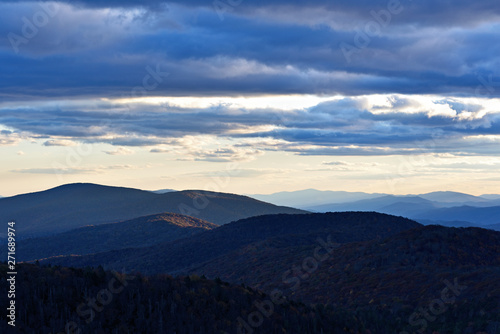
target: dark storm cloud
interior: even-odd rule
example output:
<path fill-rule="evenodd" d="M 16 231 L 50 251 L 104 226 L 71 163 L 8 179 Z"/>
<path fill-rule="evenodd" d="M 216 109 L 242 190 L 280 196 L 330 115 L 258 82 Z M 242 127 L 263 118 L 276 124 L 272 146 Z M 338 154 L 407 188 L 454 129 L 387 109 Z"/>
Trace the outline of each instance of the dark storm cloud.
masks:
<path fill-rule="evenodd" d="M 257 8 L 276 7 L 284 6 L 300 9 L 306 7 L 318 7 L 330 11 L 352 12 L 357 13 L 374 9 L 383 9 L 389 6 L 402 6 L 407 13 L 402 17 L 406 20 L 414 21 L 425 24 L 433 23 L 442 24 L 473 22 L 480 22 L 485 19 L 500 15 L 500 7 L 498 1 L 492 0 L 473 1 L 463 0 L 457 0 L 452 2 L 443 0 L 423 0 L 419 1 L 403 0 L 339 0 L 335 1 L 327 0 L 310 0 L 306 1 L 290 0 L 275 0 L 271 1 L 263 0 L 222 0 L 218 1 L 208 0 L 171 0 L 167 1 L 159 0 L 69 0 L 63 2 L 79 6 L 86 6 L 92 8 L 118 8 L 145 7 L 155 11 L 171 4 L 176 4 L 188 7 L 205 7 L 213 10 L 230 11 L 239 13 L 252 12 Z M 17 2 L 12 0 L 4 0 L 3 2 Z"/>
<path fill-rule="evenodd" d="M 22 34 L 28 24 L 34 24 L 36 15 L 44 10 L 36 3 L 5 2 L 0 2 L 0 96 L 3 100 L 36 99 L 41 97 L 86 96 L 118 97 L 122 96 L 211 95 L 286 94 L 290 93 L 355 95 L 384 93 L 462 95 L 487 97 L 500 96 L 500 33 L 498 15 L 500 4 L 496 1 L 467 2 L 429 1 L 400 2 L 404 10 L 391 16 L 391 21 L 375 36 L 358 37 L 370 22 L 377 22 L 371 11 L 387 10 L 388 1 L 311 1 L 307 3 L 288 1 L 260 1 L 243 1 L 231 11 L 226 12 L 222 22 L 210 1 L 170 2 L 166 4 L 154 1 L 85 1 L 59 4 L 58 15 L 48 16 L 48 21 L 27 38 Z M 329 14 L 348 17 L 349 21 L 338 26 L 324 22 L 314 23 L 316 12 L 309 12 L 316 7 L 323 8 L 327 19 Z M 152 77 L 148 67 L 156 70 L 159 65 L 165 76 Z M 347 58 L 341 48 L 342 42 L 353 47 Z M 18 52 L 14 51 L 11 33 L 25 39 L 14 43 Z M 147 83 L 149 88 L 144 90 L 144 79 L 148 76 Z"/>

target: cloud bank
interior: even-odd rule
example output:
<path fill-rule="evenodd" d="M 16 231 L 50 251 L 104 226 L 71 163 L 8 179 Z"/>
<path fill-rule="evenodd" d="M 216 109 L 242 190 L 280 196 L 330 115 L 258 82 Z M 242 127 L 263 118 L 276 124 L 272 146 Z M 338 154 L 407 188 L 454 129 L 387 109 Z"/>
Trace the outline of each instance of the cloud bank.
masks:
<path fill-rule="evenodd" d="M 333 95 L 400 94 L 436 94 L 446 96 L 498 97 L 500 90 L 500 3 L 496 1 L 411 1 L 407 0 L 347 1 L 239 1 L 225 2 L 222 12 L 212 1 L 73 1 L 48 3 L 0 1 L 0 88 L 2 100 L 38 99 L 42 97 L 202 96 L 233 96 L 263 94 L 324 94 Z"/>

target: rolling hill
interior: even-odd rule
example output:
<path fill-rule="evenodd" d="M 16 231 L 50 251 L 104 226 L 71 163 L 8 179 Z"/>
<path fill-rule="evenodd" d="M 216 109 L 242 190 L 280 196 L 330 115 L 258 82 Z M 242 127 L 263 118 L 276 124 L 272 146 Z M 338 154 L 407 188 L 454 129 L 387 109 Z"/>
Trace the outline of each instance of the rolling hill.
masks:
<path fill-rule="evenodd" d="M 106 268 L 125 268 L 129 270 L 136 270 L 147 274 L 164 273 L 175 273 L 184 271 L 188 268 L 250 245 L 274 238 L 290 238 L 296 246 L 316 244 L 318 238 L 329 239 L 334 244 L 344 243 L 382 238 L 405 230 L 417 227 L 422 225 L 408 219 L 376 213 L 348 212 L 336 213 L 289 215 L 285 214 L 258 216 L 237 221 L 206 232 L 200 233 L 188 238 L 143 248 L 107 252 L 82 256 L 67 256 L 48 259 L 42 262 L 68 266 L 93 266 L 102 265 Z"/>
<path fill-rule="evenodd" d="M 21 261 L 27 261 L 62 255 L 83 255 L 127 248 L 138 248 L 150 246 L 159 243 L 172 241 L 191 236 L 204 231 L 213 229 L 219 226 L 192 217 L 168 213 L 154 215 L 138 218 L 123 222 L 102 224 L 95 226 L 87 226 L 65 232 L 52 236 L 36 238 L 18 241 L 16 247 L 16 260 Z M 5 247 L 0 250 L 0 257 L 7 258 L 7 248 Z"/>
<path fill-rule="evenodd" d="M 303 211 L 286 207 L 280 207 L 244 196 L 222 193 L 191 190 L 158 194 L 152 192 L 120 187 L 112 187 L 93 184 L 70 184 L 44 191 L 0 199 L 0 221 L 16 220 L 19 238 L 27 238 L 53 234 L 88 225 L 95 225 L 125 220 L 165 212 L 178 213 L 195 217 L 219 225 L 240 219 L 257 215 L 284 213 L 306 213 Z M 0 236 L 5 237 L 5 233 L 1 232 Z"/>
<path fill-rule="evenodd" d="M 422 274 L 430 280 L 433 274 L 455 272 L 467 276 L 470 272 L 461 269 L 468 268 L 472 271 L 479 268 L 487 267 L 500 274 L 500 233 L 480 228 L 451 228 L 432 225 L 415 228 L 380 239 L 341 244 L 331 248 L 329 256 L 323 261 L 319 261 L 317 268 L 304 278 L 300 273 L 307 274 L 304 268 L 288 275 L 272 275 L 273 272 L 285 273 L 295 264 L 301 264 L 301 260 L 313 255 L 317 243 L 290 243 L 283 237 L 269 239 L 237 250 L 189 270 L 190 273 L 201 272 L 208 276 L 219 277 L 228 281 L 237 283 L 242 281 L 266 291 L 276 288 L 289 289 L 292 295 L 297 295 L 299 299 L 311 302 L 334 302 L 347 305 L 350 297 L 343 284 L 347 281 L 345 275 L 349 275 L 358 282 L 356 288 L 358 296 L 351 299 L 366 305 L 374 295 L 366 295 L 368 288 L 361 288 L 361 284 L 374 280 L 384 284 L 403 287 L 407 282 L 398 282 L 403 276 L 386 277 L 382 279 L 384 275 L 390 276 L 396 272 L 405 273 L 411 276 L 411 272 Z M 409 286 L 420 286 L 413 277 L 405 277 L 413 283 Z M 380 289 L 386 294 L 385 298 L 390 297 L 390 290 Z M 250 269 L 251 263 L 258 263 L 257 267 Z M 338 294 L 341 290 L 345 292 L 345 297 Z M 415 293 L 411 298 L 419 298 Z M 299 288 L 292 289 L 297 283 Z M 302 277 L 302 281 L 293 279 Z M 266 276 L 266 281 L 261 280 Z"/>
<path fill-rule="evenodd" d="M 412 217 L 416 219 L 438 220 L 451 221 L 458 220 L 467 221 L 482 226 L 496 224 L 500 223 L 500 206 L 486 207 L 480 207 L 482 208 L 467 206 L 459 206 L 461 207 L 445 208 L 440 208 L 417 214 Z"/>
<path fill-rule="evenodd" d="M 294 215 L 269 215 L 245 219 L 183 239 L 146 248 L 125 250 L 82 256 L 52 258 L 41 262 L 54 265 L 95 266 L 100 264 L 109 269 L 116 268 L 151 273 L 197 274 L 214 278 L 218 277 L 231 283 L 249 285 L 268 294 L 278 290 L 289 299 L 311 303 L 322 309 L 346 310 L 347 314 L 355 313 L 356 321 L 363 329 L 362 333 L 384 333 L 414 332 L 424 327 L 425 332 L 454 333 L 492 332 L 500 328 L 500 288 L 497 283 L 500 277 L 500 233 L 480 228 L 450 228 L 439 226 L 424 226 L 404 218 L 370 212 L 345 212 L 337 213 Z M 435 321 L 422 322 L 417 310 L 430 306 L 437 298 L 447 298 L 446 312 L 436 313 Z M 449 298 L 453 286 L 457 292 Z"/>
<path fill-rule="evenodd" d="M 405 231 L 383 239 L 345 244 L 333 249 L 323 261 L 313 261 L 316 244 L 293 246 L 294 244 L 278 239 L 272 239 L 240 249 L 191 269 L 190 273 L 203 273 L 209 277 L 219 277 L 230 282 L 247 284 L 267 292 L 278 289 L 291 298 L 310 303 L 330 304 L 334 307 L 345 307 L 358 313 L 361 322 L 368 323 L 372 322 L 361 310 L 370 314 L 376 314 L 385 319 L 392 319 L 397 323 L 398 333 L 403 330 L 414 332 L 421 328 L 418 313 L 413 323 L 406 320 L 420 308 L 428 308 L 439 296 L 443 296 L 443 289 L 447 287 L 460 286 L 460 291 L 454 296 L 450 311 L 439 316 L 439 321 L 426 323 L 425 332 L 432 333 L 432 329 L 440 333 L 465 333 L 471 330 L 493 333 L 500 329 L 500 285 L 500 233 L 479 228 L 460 229 L 437 226 L 426 226 Z"/>

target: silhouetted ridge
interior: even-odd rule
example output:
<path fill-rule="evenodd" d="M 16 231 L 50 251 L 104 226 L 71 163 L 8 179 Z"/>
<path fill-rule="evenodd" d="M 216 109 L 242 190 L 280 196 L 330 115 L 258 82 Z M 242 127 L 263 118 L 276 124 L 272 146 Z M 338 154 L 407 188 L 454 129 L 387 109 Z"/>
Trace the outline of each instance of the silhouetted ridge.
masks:
<path fill-rule="evenodd" d="M 59 267 L 45 268 L 24 264 L 18 266 L 17 283 L 24 288 L 17 290 L 16 303 L 23 306 L 16 318 L 16 327 L 7 326 L 6 311 L 0 315 L 0 333 L 26 333 L 39 334 L 64 332 L 69 323 L 74 332 L 85 334 L 104 333 L 141 333 L 145 334 L 178 333 L 245 333 L 250 313 L 258 311 L 257 305 L 269 303 L 270 297 L 258 291 L 246 287 L 230 285 L 219 280 L 209 280 L 195 276 L 174 278 L 166 275 L 146 277 L 137 273 L 133 274 L 115 273 L 92 268 L 79 269 Z M 279 304 L 272 304 L 272 309 L 256 328 L 261 333 L 292 333 L 296 331 L 305 334 L 348 334 L 344 329 L 357 326 L 353 315 L 329 310 L 317 310 L 300 303 L 283 301 Z M 7 265 L 0 264 L 0 288 L 4 291 L 8 291 L 7 274 Z M 104 305 L 98 301 L 107 301 Z"/>

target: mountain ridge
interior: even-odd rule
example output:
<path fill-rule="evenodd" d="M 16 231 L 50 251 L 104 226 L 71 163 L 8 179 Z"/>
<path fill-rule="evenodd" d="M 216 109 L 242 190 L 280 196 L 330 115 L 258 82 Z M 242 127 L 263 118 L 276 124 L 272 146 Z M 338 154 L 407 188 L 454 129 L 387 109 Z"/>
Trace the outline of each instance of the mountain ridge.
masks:
<path fill-rule="evenodd" d="M 16 221 L 18 234 L 24 239 L 32 237 L 55 234 L 86 225 L 94 225 L 132 219 L 137 217 L 167 212 L 184 214 L 208 221 L 220 225 L 255 215 L 281 213 L 307 213 L 305 211 L 287 207 L 282 207 L 256 200 L 249 197 L 232 194 L 195 190 L 189 190 L 160 194 L 132 188 L 106 186 L 86 183 L 64 185 L 39 192 L 19 195 L 0 199 L 0 221 Z M 0 233 L 0 237 L 5 238 L 5 233 Z"/>
<path fill-rule="evenodd" d="M 28 239 L 18 241 L 16 247 L 16 260 L 21 261 L 29 261 L 57 256 L 70 255 L 83 255 L 128 248 L 141 248 L 159 243 L 177 240 L 218 227 L 217 225 L 192 217 L 169 213 L 162 213 L 120 222 L 108 223 L 81 227 L 52 236 Z M 8 252 L 2 248 L 0 252 L 0 256 L 6 258 Z"/>
<path fill-rule="evenodd" d="M 318 237 L 326 238 L 330 233 L 332 237 L 332 242 L 341 243 L 373 239 L 393 234 L 403 230 L 417 227 L 422 225 L 406 218 L 371 212 L 338 212 L 340 213 L 308 214 L 284 214 L 257 216 L 244 219 L 221 226 L 213 230 L 197 234 L 187 238 L 143 248 L 108 252 L 83 256 L 61 257 L 46 259 L 44 263 L 77 266 L 96 266 L 100 264 L 108 268 L 115 268 L 124 267 L 150 274 L 161 272 L 173 273 L 181 271 L 195 264 L 204 262 L 253 243 L 276 237 L 283 237 L 297 235 L 313 236 L 307 242 L 313 242 Z M 158 265 L 151 267 L 152 260 L 161 260 Z"/>

